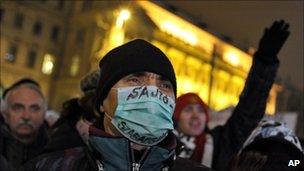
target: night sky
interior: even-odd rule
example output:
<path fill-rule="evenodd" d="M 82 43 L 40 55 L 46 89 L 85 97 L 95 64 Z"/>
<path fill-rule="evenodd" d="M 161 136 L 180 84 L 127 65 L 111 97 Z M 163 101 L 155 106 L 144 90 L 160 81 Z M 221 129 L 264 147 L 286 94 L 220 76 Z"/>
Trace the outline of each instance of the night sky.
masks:
<path fill-rule="evenodd" d="M 223 34 L 232 38 L 233 42 L 238 45 L 252 47 L 256 48 L 266 26 L 270 26 L 274 20 L 283 19 L 290 23 L 291 34 L 279 54 L 279 58 L 281 62 L 278 76 L 284 80 L 290 83 L 299 89 L 303 90 L 303 16 L 303 1 L 266 1 L 268 2 L 260 1 L 180 1 L 165 1 L 179 9 L 184 10 L 199 20 L 207 24 L 207 29 Z"/>

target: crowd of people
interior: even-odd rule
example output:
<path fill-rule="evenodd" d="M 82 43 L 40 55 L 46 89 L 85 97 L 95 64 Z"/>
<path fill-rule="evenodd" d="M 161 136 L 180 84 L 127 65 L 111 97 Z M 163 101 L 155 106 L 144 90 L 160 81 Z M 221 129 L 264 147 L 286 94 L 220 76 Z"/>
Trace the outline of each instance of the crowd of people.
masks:
<path fill-rule="evenodd" d="M 262 120 L 265 112 L 267 98 L 276 75 L 279 64 L 278 54 L 289 35 L 289 25 L 282 20 L 273 22 L 272 27 L 266 28 L 253 57 L 252 65 L 247 77 L 244 89 L 240 95 L 239 101 L 225 125 L 209 129 L 207 124 L 210 119 L 208 105 L 196 94 L 191 92 L 177 96 L 178 87 L 173 66 L 165 54 L 159 49 L 147 41 L 140 39 L 135 39 L 109 51 L 99 62 L 99 69 L 89 74 L 80 81 L 80 88 L 83 93 L 82 97 L 70 99 L 63 104 L 60 116 L 51 112 L 47 112 L 47 103 L 38 83 L 31 79 L 21 79 L 5 90 L 1 101 L 0 130 L 0 170 L 8 171 L 23 170 L 49 170 L 54 171 L 59 170 L 140 171 L 197 171 L 201 170 L 238 171 L 249 170 L 256 171 L 279 170 L 304 170 L 304 153 L 299 140 L 292 131 L 283 124 L 272 120 Z"/>

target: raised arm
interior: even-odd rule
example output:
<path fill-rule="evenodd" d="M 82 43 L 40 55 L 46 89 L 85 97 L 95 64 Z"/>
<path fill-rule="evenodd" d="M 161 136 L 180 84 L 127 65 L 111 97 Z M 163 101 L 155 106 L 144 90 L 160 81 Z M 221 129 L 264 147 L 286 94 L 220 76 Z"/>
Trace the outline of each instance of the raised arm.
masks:
<path fill-rule="evenodd" d="M 245 140 L 256 126 L 263 116 L 265 112 L 267 98 L 270 90 L 274 82 L 276 74 L 279 64 L 279 60 L 277 55 L 280 50 L 291 32 L 288 31 L 289 25 L 282 20 L 280 21 L 275 21 L 270 28 L 265 28 L 264 34 L 260 40 L 258 48 L 256 52 L 253 57 L 253 62 L 250 70 L 246 80 L 245 86 L 240 96 L 239 102 L 236 107 L 223 129 L 223 135 L 229 148 L 232 148 L 232 151 L 237 151 L 241 146 Z"/>

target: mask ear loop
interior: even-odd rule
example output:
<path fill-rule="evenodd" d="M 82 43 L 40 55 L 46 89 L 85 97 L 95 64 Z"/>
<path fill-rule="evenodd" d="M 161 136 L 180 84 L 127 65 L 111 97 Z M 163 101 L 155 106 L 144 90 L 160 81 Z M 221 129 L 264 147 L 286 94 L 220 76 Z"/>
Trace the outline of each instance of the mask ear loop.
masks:
<path fill-rule="evenodd" d="M 111 120 L 114 118 L 112 117 L 111 117 L 105 112 L 104 111 L 104 116 Z"/>
<path fill-rule="evenodd" d="M 103 108 L 103 111 L 101 111 L 104 115 L 105 116 L 109 119 L 112 120 L 113 118 L 114 117 L 110 117 L 104 110 Z M 113 89 L 117 91 L 117 95 L 118 97 L 118 90 L 119 88 L 114 87 L 110 88 Z M 117 99 L 118 99 L 119 98 L 117 98 Z"/>

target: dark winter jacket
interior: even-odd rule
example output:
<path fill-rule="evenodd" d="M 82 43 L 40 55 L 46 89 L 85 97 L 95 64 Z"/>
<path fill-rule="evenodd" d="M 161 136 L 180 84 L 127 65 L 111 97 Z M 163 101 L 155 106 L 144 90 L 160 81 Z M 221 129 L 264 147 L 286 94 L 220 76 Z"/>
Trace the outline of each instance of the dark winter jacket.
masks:
<path fill-rule="evenodd" d="M 38 155 L 43 149 L 47 143 L 48 139 L 47 131 L 45 125 L 41 126 L 41 127 L 37 136 L 36 140 L 32 143 L 28 145 L 26 145 L 22 143 L 16 139 L 11 134 L 7 125 L 3 123 L 0 127 L 0 145 L 1 163 L 6 163 L 6 166 L 7 170 L 16 170 L 21 169 L 20 167 L 26 162 L 31 159 L 32 159 Z"/>
<path fill-rule="evenodd" d="M 269 93 L 274 81 L 278 67 L 278 64 L 274 65 L 266 65 L 260 62 L 258 59 L 254 59 L 243 90 L 238 103 L 233 112 L 232 115 L 224 126 L 218 127 L 214 129 L 210 132 L 214 140 L 214 144 L 213 161 L 212 165 L 215 170 L 226 170 L 230 161 L 232 156 L 236 154 L 255 127 L 256 127 L 264 115 L 268 97 Z"/>
<path fill-rule="evenodd" d="M 27 170 L 99 170 L 105 169 L 106 170 L 132 170 L 131 152 L 130 143 L 126 138 L 120 137 L 112 137 L 106 133 L 94 127 L 90 127 L 90 134 L 96 136 L 95 138 L 99 138 L 103 139 L 99 145 L 100 149 L 97 150 L 87 146 L 81 139 L 77 131 L 68 124 L 64 123 L 57 128 L 57 129 L 54 133 L 50 142 L 47 146 L 43 154 L 27 163 L 24 168 Z M 163 168 L 169 168 L 172 170 L 180 171 L 185 170 L 210 170 L 205 167 L 188 160 L 179 158 L 175 159 L 175 136 L 171 133 L 166 139 L 157 146 L 152 147 L 144 159 L 140 167 L 140 170 L 160 170 Z"/>
<path fill-rule="evenodd" d="M 0 155 L 0 170 L 3 171 L 7 171 L 11 169 L 9 168 L 7 160 L 3 157 L 5 156 Z"/>
<path fill-rule="evenodd" d="M 95 138 L 102 139 L 94 146 L 87 146 L 82 140 L 75 127 L 75 122 L 71 123 L 71 118 L 68 120 L 61 119 L 61 123 L 56 129 L 51 137 L 51 140 L 42 154 L 33 160 L 27 163 L 24 167 L 25 170 L 42 170 L 40 171 L 49 170 L 66 170 L 64 171 L 75 170 L 109 170 L 109 171 L 116 170 L 133 170 L 130 143 L 125 137 L 114 137 L 95 127 L 90 127 L 90 134 Z M 163 168 L 169 168 L 176 171 L 189 170 L 197 171 L 202 170 L 209 170 L 208 168 L 194 163 L 188 160 L 179 158 L 175 159 L 175 150 L 176 140 L 175 136 L 171 133 L 160 143 L 156 146 L 152 146 L 141 162 L 140 170 L 160 170 Z M 73 116 L 79 116 L 77 113 Z"/>
<path fill-rule="evenodd" d="M 240 96 L 239 102 L 235 108 L 231 116 L 228 120 L 224 126 L 219 126 L 207 132 L 211 135 L 213 143 L 212 162 L 212 168 L 216 170 L 226 170 L 229 166 L 229 162 L 234 155 L 239 151 L 245 141 L 252 131 L 258 124 L 262 118 L 265 112 L 267 98 L 275 77 L 278 68 L 278 64 L 272 65 L 266 65 L 260 62 L 258 59 L 254 58 L 252 66 L 249 73 L 246 81 L 245 86 Z"/>

